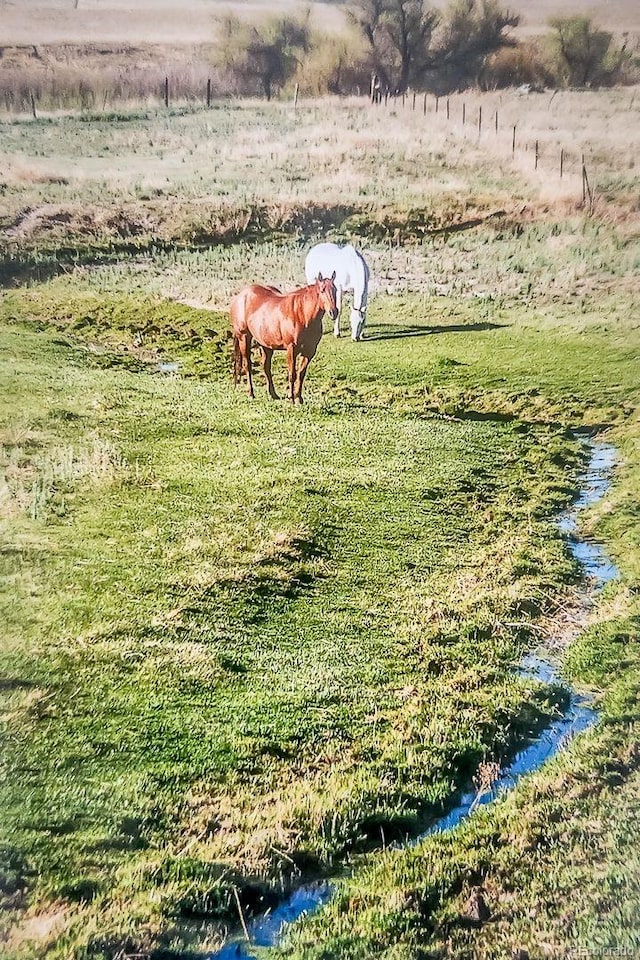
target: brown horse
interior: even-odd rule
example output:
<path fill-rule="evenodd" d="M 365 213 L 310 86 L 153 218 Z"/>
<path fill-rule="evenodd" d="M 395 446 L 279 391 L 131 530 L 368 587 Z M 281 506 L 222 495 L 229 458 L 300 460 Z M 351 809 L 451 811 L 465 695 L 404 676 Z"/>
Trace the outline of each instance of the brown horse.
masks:
<path fill-rule="evenodd" d="M 337 316 L 335 274 L 329 279 L 324 279 L 319 275 L 315 283 L 287 294 L 282 293 L 273 287 L 254 285 L 244 288 L 233 300 L 230 307 L 234 352 L 234 383 L 239 383 L 243 368 L 246 372 L 249 396 L 254 399 L 251 357 L 252 338 L 256 340 L 262 351 L 264 371 L 270 396 L 277 399 L 271 372 L 273 350 L 287 350 L 289 398 L 302 404 L 302 388 L 308 364 L 314 356 L 322 335 L 322 318 L 325 310 L 334 321 Z M 300 366 L 296 373 L 297 358 L 300 357 Z"/>

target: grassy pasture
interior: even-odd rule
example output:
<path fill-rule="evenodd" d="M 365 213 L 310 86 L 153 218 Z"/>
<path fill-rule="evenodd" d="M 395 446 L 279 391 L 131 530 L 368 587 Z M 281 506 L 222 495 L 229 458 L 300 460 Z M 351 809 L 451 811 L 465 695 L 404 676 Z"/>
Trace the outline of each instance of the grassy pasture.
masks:
<path fill-rule="evenodd" d="M 199 956 L 239 922 L 234 889 L 249 915 L 298 878 L 355 869 L 332 905 L 293 937 L 286 951 L 300 957 L 506 956 L 551 938 L 552 949 L 634 942 L 637 842 L 627 822 L 637 794 L 638 456 L 637 189 L 629 142 L 629 94 L 612 92 L 540 101 L 491 100 L 508 118 L 522 111 L 549 149 L 579 138 L 591 114 L 602 118 L 590 158 L 599 197 L 590 217 L 580 207 L 575 181 L 561 184 L 521 156 L 512 162 L 507 135 L 485 142 L 438 114 L 371 112 L 354 103 L 306 104 L 295 118 L 287 108 L 252 104 L 217 110 L 4 122 L 3 266 L 6 285 L 0 300 L 2 595 L 2 946 L 7 957 Z M 577 572 L 551 519 L 573 494 L 583 457 L 567 426 L 607 426 L 624 456 L 614 491 L 588 519 L 622 566 L 623 578 L 600 598 L 589 630 L 566 658 L 566 675 L 595 689 L 605 711 L 602 725 L 503 804 L 450 840 L 382 854 L 378 847 L 428 824 L 485 761 L 504 760 L 558 708 L 565 696 L 514 675 L 517 658 L 550 630 L 556 611 L 572 604 Z M 325 230 L 366 243 L 375 277 L 366 342 L 324 338 L 310 371 L 305 408 L 247 398 L 229 382 L 226 306 L 230 294 L 250 277 L 296 285 L 309 238 Z M 477 888 L 491 906 L 492 922 L 464 923 Z M 572 920 L 554 910 L 558 893 L 572 901 Z"/>

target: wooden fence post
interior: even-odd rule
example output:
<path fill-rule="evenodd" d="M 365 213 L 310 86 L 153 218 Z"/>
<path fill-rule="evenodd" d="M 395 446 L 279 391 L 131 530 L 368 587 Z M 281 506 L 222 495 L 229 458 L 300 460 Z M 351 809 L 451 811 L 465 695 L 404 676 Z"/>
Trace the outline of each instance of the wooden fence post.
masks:
<path fill-rule="evenodd" d="M 417 93 L 413 92 L 412 99 L 412 110 L 415 111 L 416 103 L 416 94 Z"/>
<path fill-rule="evenodd" d="M 584 156 L 582 153 L 582 190 L 583 204 L 585 203 L 588 195 L 590 207 L 593 207 L 593 197 L 590 185 L 588 179 Z"/>
<path fill-rule="evenodd" d="M 478 136 L 482 135 L 481 134 L 482 126 L 482 106 L 479 106 L 478 121 Z"/>
<path fill-rule="evenodd" d="M 587 171 L 585 165 L 584 174 L 585 182 L 590 206 L 592 209 L 594 200 L 592 190 L 588 178 Z"/>
<path fill-rule="evenodd" d="M 435 105 L 435 113 L 438 114 L 439 110 L 439 98 L 440 97 L 436 96 Z M 426 93 L 425 95 L 425 101 L 426 99 Z"/>
<path fill-rule="evenodd" d="M 168 108 L 169 106 L 169 78 L 165 76 L 164 89 L 164 99 L 165 107 Z"/>
<path fill-rule="evenodd" d="M 498 116 L 498 112 L 496 109 L 495 116 L 495 132 L 497 136 L 499 128 Z"/>
<path fill-rule="evenodd" d="M 516 143 L 516 125 L 513 126 L 512 147 L 512 155 L 516 154 L 515 153 Z"/>
<path fill-rule="evenodd" d="M 427 112 L 427 95 L 425 92 L 423 100 L 423 115 L 426 116 Z M 436 100 L 436 113 L 437 111 L 437 98 Z"/>
<path fill-rule="evenodd" d="M 465 125 L 466 119 L 466 104 L 467 103 L 463 102 L 462 107 L 462 125 Z"/>
<path fill-rule="evenodd" d="M 208 78 L 207 83 L 206 103 L 208 108 L 211 106 L 211 78 Z"/>
<path fill-rule="evenodd" d="M 299 91 L 299 84 L 297 83 L 295 84 L 294 97 L 294 111 L 296 111 Z"/>
<path fill-rule="evenodd" d="M 446 105 L 446 115 L 448 121 L 450 118 L 450 102 L 449 98 L 447 98 Z"/>
<path fill-rule="evenodd" d="M 564 151 L 561 147 L 560 156 L 560 178 L 562 179 L 563 175 L 564 159 Z"/>
<path fill-rule="evenodd" d="M 37 120 L 37 115 L 35 98 L 33 92 L 31 92 L 30 96 L 32 112 L 33 118 Z"/>
<path fill-rule="evenodd" d="M 535 145 L 535 155 L 534 168 L 536 171 L 538 167 L 539 151 L 539 142 L 536 138 Z"/>

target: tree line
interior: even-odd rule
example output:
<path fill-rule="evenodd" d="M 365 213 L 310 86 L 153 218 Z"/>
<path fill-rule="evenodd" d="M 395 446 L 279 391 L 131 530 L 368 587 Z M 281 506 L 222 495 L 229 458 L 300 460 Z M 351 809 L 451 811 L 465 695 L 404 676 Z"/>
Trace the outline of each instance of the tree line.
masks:
<path fill-rule="evenodd" d="M 498 0 L 456 0 L 442 13 L 426 0 L 352 0 L 345 8 L 351 36 L 330 36 L 311 26 L 309 16 L 276 15 L 251 24 L 229 14 L 220 23 L 218 67 L 232 76 L 239 91 L 271 97 L 286 84 L 296 81 L 307 94 L 366 92 L 373 74 L 381 91 L 399 95 L 410 89 L 441 94 L 476 86 L 483 89 L 527 83 L 537 86 L 600 86 L 637 78 L 640 63 L 637 49 L 631 50 L 627 42 L 616 44 L 612 33 L 601 29 L 587 16 L 554 17 L 550 35 L 536 42 L 519 43 L 510 31 L 519 24 L 519 17 L 500 6 Z"/>

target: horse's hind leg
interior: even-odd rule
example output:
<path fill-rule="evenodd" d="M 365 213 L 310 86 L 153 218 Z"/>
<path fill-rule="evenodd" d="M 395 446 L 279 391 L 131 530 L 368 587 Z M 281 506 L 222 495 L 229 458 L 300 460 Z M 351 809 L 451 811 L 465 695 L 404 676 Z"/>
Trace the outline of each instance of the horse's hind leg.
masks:
<path fill-rule="evenodd" d="M 273 350 L 268 348 L 262 347 L 263 367 L 267 383 L 269 394 L 272 399 L 279 399 L 274 386 L 271 369 Z"/>
<path fill-rule="evenodd" d="M 245 369 L 246 369 L 248 390 L 249 395 L 252 400 L 255 396 L 253 388 L 252 375 L 251 350 L 252 339 L 250 333 L 246 333 L 239 341 L 239 347 Z"/>
<path fill-rule="evenodd" d="M 233 340 L 233 381 L 234 385 L 238 384 L 241 378 L 242 372 L 242 358 L 240 346 L 240 340 L 238 336 L 234 335 Z"/>

